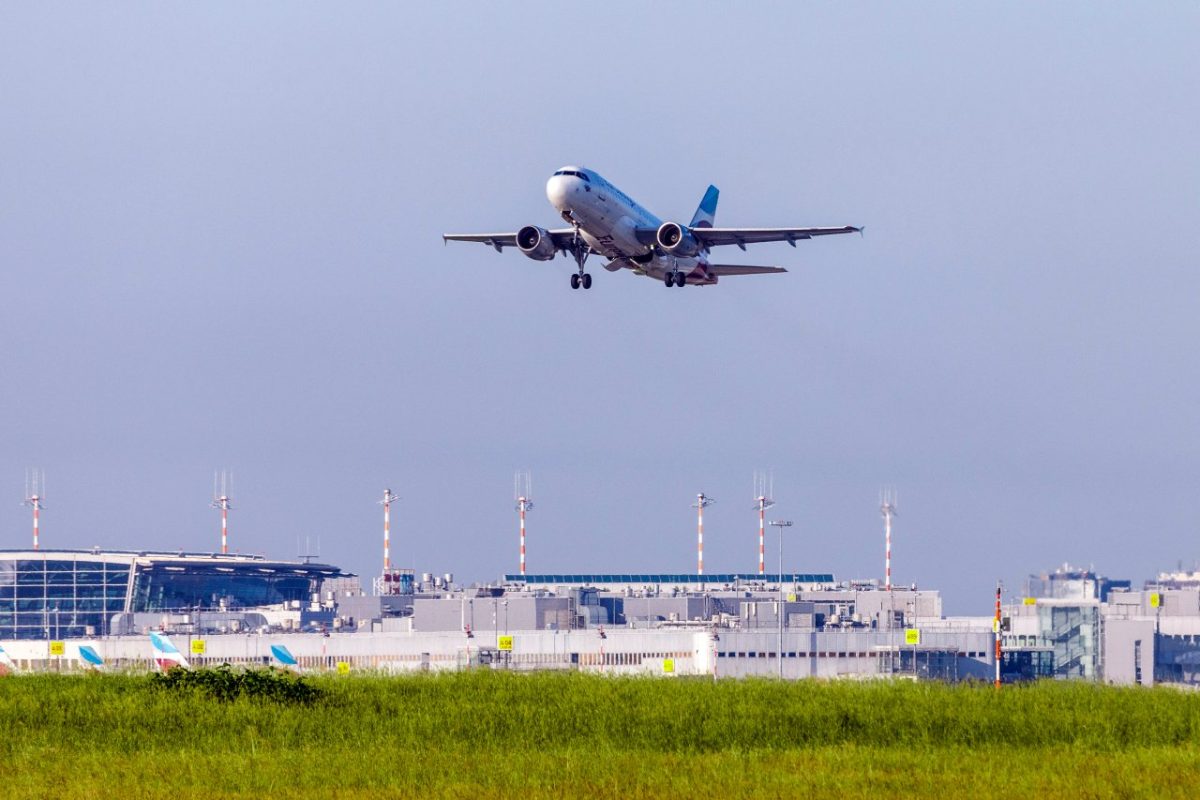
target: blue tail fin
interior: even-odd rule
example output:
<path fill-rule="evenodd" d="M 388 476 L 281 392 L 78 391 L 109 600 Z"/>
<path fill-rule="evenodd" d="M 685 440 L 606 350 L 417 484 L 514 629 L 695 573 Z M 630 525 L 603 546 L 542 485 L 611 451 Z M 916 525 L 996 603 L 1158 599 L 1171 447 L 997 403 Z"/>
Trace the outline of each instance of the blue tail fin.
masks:
<path fill-rule="evenodd" d="M 707 190 L 691 221 L 689 227 L 712 227 L 714 222 L 719 196 L 719 190 L 714 186 L 710 185 Z"/>

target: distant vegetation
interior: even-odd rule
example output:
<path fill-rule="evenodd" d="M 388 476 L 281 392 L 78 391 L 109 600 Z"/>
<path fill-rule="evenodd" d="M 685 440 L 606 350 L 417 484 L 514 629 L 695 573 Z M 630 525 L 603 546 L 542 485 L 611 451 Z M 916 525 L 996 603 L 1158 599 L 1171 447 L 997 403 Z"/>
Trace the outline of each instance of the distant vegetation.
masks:
<path fill-rule="evenodd" d="M 61 796 L 143 798 L 308 797 L 380 798 L 414 794 L 430 797 L 821 797 L 1065 795 L 1075 797 L 1177 796 L 1200 790 L 1200 696 L 1168 689 L 1116 689 L 1077 683 L 1045 683 L 1027 687 L 947 686 L 938 684 L 607 678 L 570 674 L 517 675 L 482 671 L 438 676 L 301 678 L 279 672 L 210 670 L 166 676 L 23 676 L 0 679 L 0 795 L 6 798 Z"/>

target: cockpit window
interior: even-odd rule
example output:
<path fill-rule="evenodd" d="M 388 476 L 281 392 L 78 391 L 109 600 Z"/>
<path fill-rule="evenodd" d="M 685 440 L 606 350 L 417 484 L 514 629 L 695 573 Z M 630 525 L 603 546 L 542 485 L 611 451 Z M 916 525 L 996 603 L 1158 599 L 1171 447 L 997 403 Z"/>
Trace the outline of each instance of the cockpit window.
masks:
<path fill-rule="evenodd" d="M 590 182 L 590 178 L 584 173 L 572 170 L 559 170 L 554 173 L 554 176 L 571 176 L 580 178 L 586 182 Z"/>

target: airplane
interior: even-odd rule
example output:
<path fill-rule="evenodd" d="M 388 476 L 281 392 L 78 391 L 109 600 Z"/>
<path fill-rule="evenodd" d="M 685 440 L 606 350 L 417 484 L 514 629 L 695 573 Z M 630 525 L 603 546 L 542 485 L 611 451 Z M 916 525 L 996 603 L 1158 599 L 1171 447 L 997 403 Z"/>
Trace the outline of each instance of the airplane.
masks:
<path fill-rule="evenodd" d="M 732 244 L 745 251 L 747 244 L 786 241 L 794 248 L 796 241 L 820 236 L 860 232 L 862 227 L 730 228 L 713 227 L 720 190 L 710 185 L 689 224 L 660 220 L 590 168 L 566 166 L 554 172 L 546 184 L 547 198 L 571 228 L 549 230 L 530 224 L 513 233 L 443 234 L 443 242 L 464 241 L 488 244 L 500 253 L 506 247 L 515 247 L 534 261 L 551 261 L 559 252 L 574 257 L 578 271 L 569 278 L 572 289 L 590 289 L 593 277 L 584 268 L 589 254 L 606 258 L 604 268 L 612 273 L 625 268 L 636 274 L 663 281 L 666 286 L 715 285 L 720 277 L 786 272 L 784 267 L 718 264 L 709 262 L 710 248 Z"/>
<path fill-rule="evenodd" d="M 154 659 L 161 671 L 167 672 L 174 667 L 181 667 L 185 669 L 191 669 L 188 661 L 166 635 L 152 631 L 149 634 L 152 646 Z"/>

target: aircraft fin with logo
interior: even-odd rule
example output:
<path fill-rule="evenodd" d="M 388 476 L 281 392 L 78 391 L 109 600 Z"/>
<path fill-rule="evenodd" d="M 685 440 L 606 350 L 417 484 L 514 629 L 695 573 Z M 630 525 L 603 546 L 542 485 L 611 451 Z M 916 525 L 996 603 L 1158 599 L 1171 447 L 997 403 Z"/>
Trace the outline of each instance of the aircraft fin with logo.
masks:
<path fill-rule="evenodd" d="M 190 668 L 188 661 L 166 635 L 151 631 L 149 635 L 153 650 L 153 657 L 158 666 L 164 673 L 175 667 Z"/>
<path fill-rule="evenodd" d="M 690 223 L 688 228 L 709 228 L 713 227 L 720 192 L 716 186 L 710 185 L 707 190 Z"/>
<path fill-rule="evenodd" d="M 0 675 L 7 674 L 14 674 L 18 671 L 16 665 L 8 653 L 0 645 Z"/>
<path fill-rule="evenodd" d="M 78 645 L 80 659 L 90 667 L 98 669 L 104 666 L 104 660 L 92 646 L 88 645 Z"/>
<path fill-rule="evenodd" d="M 285 645 L 271 645 L 270 649 L 273 657 L 279 664 L 286 668 L 299 668 L 298 661 Z"/>

